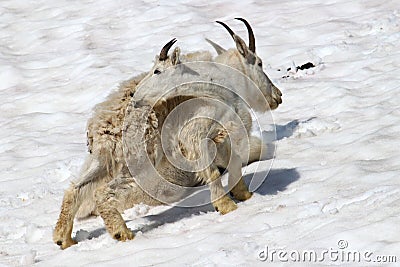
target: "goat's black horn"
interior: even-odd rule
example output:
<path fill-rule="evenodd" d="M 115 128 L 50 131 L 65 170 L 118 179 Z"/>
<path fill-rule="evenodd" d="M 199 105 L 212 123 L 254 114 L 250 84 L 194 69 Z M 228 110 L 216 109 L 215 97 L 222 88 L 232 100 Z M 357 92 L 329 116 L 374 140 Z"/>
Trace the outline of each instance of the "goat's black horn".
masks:
<path fill-rule="evenodd" d="M 248 31 L 249 43 L 249 50 L 255 53 L 255 39 L 253 31 L 250 25 L 245 19 L 241 18 L 234 18 L 241 21 L 245 24 L 245 25 Z"/>
<path fill-rule="evenodd" d="M 168 57 L 168 52 L 169 50 L 176 41 L 177 41 L 176 38 L 174 38 L 171 40 L 165 45 L 164 46 L 161 51 L 159 56 L 159 60 L 161 61 L 165 61 Z"/>
<path fill-rule="evenodd" d="M 228 26 L 224 23 L 220 21 L 215 21 L 218 23 L 222 25 L 229 33 L 232 37 L 235 42 L 235 37 L 234 39 L 235 34 L 230 28 L 229 26 Z"/>

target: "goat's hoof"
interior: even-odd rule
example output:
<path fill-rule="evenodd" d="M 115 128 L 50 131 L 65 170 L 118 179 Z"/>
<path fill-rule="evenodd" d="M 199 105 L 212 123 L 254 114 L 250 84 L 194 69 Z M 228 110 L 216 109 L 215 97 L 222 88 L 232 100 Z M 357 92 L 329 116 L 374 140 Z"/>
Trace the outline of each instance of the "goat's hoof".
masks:
<path fill-rule="evenodd" d="M 132 240 L 134 237 L 134 235 L 132 231 L 128 229 L 121 231 L 116 232 L 118 233 L 113 234 L 113 238 L 119 241 L 121 241 Z"/>
<path fill-rule="evenodd" d="M 233 193 L 231 194 L 235 197 L 234 198 L 240 201 L 244 201 L 250 199 L 252 197 L 253 193 L 246 190 L 247 191 L 242 191 Z"/>
<path fill-rule="evenodd" d="M 63 241 L 64 240 L 58 240 L 54 242 L 62 249 L 65 249 L 73 245 L 77 244 L 77 242 L 71 238 L 67 238 L 67 239 Z"/>
<path fill-rule="evenodd" d="M 232 211 L 237 209 L 237 206 L 234 201 L 227 196 L 224 196 L 213 203 L 214 206 L 216 210 L 217 211 L 221 214 L 223 215 L 228 213 Z"/>

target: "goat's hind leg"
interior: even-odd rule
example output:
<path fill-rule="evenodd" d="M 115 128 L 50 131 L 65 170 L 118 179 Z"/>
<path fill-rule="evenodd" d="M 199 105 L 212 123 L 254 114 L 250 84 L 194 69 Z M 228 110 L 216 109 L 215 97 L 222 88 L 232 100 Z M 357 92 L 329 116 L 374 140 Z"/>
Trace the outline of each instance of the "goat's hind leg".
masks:
<path fill-rule="evenodd" d="M 60 214 L 55 229 L 53 233 L 53 241 L 59 246 L 63 249 L 67 248 L 77 243 L 77 242 L 72 239 L 71 235 L 73 227 L 73 223 L 75 215 L 78 210 L 80 205 L 80 201 L 78 189 L 76 189 L 74 185 L 71 185 L 69 189 L 65 191 Z"/>
<path fill-rule="evenodd" d="M 60 215 L 53 233 L 53 241 L 63 249 L 67 248 L 77 243 L 77 242 L 72 239 L 71 235 L 73 228 L 74 219 L 83 201 L 88 198 L 93 196 L 93 192 L 97 185 L 102 182 L 102 178 L 105 175 L 103 165 L 92 156 L 89 156 L 86 160 L 81 172 L 81 176 L 77 184 L 72 183 L 70 187 L 65 191 L 61 208 Z"/>
<path fill-rule="evenodd" d="M 150 197 L 136 184 L 133 178 L 125 177 L 120 177 L 111 181 L 107 184 L 97 189 L 95 193 L 96 204 L 101 217 L 104 221 L 107 230 L 112 237 L 117 240 L 122 241 L 130 240 L 134 238 L 133 232 L 127 227 L 125 222 L 121 215 L 124 210 L 132 207 L 136 204 L 144 203 L 150 205 L 158 205 L 160 203 Z"/>

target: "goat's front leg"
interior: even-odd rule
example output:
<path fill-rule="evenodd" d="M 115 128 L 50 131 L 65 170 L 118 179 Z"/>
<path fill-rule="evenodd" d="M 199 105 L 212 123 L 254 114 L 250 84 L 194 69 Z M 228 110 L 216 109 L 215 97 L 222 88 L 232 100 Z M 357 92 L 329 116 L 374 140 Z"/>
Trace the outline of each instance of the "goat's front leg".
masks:
<path fill-rule="evenodd" d="M 104 186 L 98 188 L 95 193 L 95 198 L 98 211 L 104 222 L 107 230 L 112 237 L 117 240 L 122 241 L 130 240 L 134 238 L 134 233 L 127 227 L 125 222 L 121 215 L 124 210 L 132 207 L 136 204 L 144 203 L 150 205 L 157 205 L 161 203 L 153 199 L 142 190 L 135 182 L 133 178 L 125 177 L 120 177 L 111 181 Z"/>
<path fill-rule="evenodd" d="M 234 198 L 238 200 L 243 201 L 248 199 L 251 198 L 251 197 L 253 193 L 249 192 L 247 186 L 244 181 L 242 177 L 241 164 L 242 162 L 240 157 L 233 151 L 231 151 L 231 155 L 229 163 L 227 167 L 229 174 L 228 182 L 228 186 L 230 189 L 230 191 Z"/>
<path fill-rule="evenodd" d="M 244 201 L 247 200 L 252 197 L 253 193 L 251 192 L 249 192 L 248 188 L 244 181 L 242 177 L 241 177 L 237 183 L 230 191 L 234 198 L 240 201 Z M 229 178 L 230 180 L 230 177 Z"/>
<path fill-rule="evenodd" d="M 248 158 L 243 158 L 242 160 L 242 164 L 248 165 L 254 162 L 259 161 L 274 159 L 275 147 L 271 140 L 265 140 L 263 136 L 263 140 L 258 137 L 254 136 L 250 136 L 249 139 L 249 151 Z"/>
<path fill-rule="evenodd" d="M 216 167 L 209 167 L 198 174 L 202 180 L 206 181 L 209 185 L 211 193 L 211 200 L 213 205 L 216 210 L 222 214 L 226 214 L 238 208 L 235 203 L 226 193 L 222 185 L 220 173 Z"/>

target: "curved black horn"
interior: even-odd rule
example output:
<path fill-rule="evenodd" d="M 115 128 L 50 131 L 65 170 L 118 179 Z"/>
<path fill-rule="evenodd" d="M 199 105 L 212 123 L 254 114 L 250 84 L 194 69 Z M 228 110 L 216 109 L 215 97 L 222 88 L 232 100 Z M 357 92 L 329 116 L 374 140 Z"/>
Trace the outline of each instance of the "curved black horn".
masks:
<path fill-rule="evenodd" d="M 224 23 L 220 21 L 215 21 L 220 24 L 229 32 L 235 42 L 235 37 L 234 39 L 235 33 L 228 27 L 230 26 L 228 26 Z"/>
<path fill-rule="evenodd" d="M 248 31 L 249 41 L 249 50 L 255 53 L 255 39 L 253 31 L 250 25 L 245 19 L 241 18 L 234 18 L 241 21 L 242 21 L 245 25 Z"/>
<path fill-rule="evenodd" d="M 171 40 L 165 45 L 164 46 L 161 51 L 159 56 L 159 60 L 161 61 L 165 61 L 168 57 L 168 52 L 169 50 L 176 41 L 177 41 L 176 38 L 174 38 Z"/>

